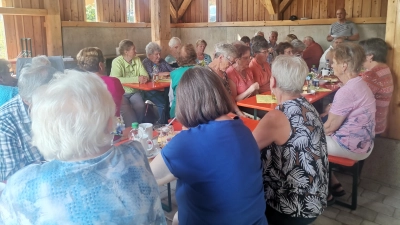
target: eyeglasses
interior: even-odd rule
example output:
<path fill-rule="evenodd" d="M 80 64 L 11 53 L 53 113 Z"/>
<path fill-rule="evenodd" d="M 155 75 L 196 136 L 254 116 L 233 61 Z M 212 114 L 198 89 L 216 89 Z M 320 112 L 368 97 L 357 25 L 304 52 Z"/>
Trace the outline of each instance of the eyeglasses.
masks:
<path fill-rule="evenodd" d="M 235 59 L 234 61 L 229 60 L 226 56 L 225 59 L 229 62 L 229 66 L 231 66 L 236 63 Z"/>

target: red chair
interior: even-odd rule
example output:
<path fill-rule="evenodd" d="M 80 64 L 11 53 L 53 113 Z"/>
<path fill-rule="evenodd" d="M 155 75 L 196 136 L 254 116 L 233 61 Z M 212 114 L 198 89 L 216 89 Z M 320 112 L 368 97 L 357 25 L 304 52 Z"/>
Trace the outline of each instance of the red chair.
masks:
<path fill-rule="evenodd" d="M 336 200 L 336 202 L 335 203 L 341 206 L 352 209 L 352 210 L 356 210 L 357 206 L 357 196 L 358 196 L 357 192 L 358 188 L 359 170 L 359 161 L 357 161 L 345 158 L 332 156 L 328 156 L 329 164 L 329 176 L 330 176 L 332 172 L 332 168 L 339 165 L 340 166 L 351 167 L 351 171 L 353 179 L 352 184 L 352 199 L 351 204 Z M 330 184 L 328 185 L 331 186 Z M 329 181 L 330 182 L 330 178 Z"/>

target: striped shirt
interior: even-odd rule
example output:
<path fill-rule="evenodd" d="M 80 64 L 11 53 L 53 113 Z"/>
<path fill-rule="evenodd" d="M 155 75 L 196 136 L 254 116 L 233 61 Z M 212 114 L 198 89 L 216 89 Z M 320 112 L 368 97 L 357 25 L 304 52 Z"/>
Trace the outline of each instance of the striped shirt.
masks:
<path fill-rule="evenodd" d="M 0 108 L 0 181 L 6 180 L 17 171 L 30 164 L 41 161 L 42 157 L 37 148 L 31 145 L 31 120 L 28 114 L 27 106 L 23 102 L 19 94 L 12 99 L 2 106 Z"/>
<path fill-rule="evenodd" d="M 353 22 L 349 21 L 345 21 L 344 23 L 335 22 L 335 23 L 331 25 L 330 30 L 330 35 L 334 37 L 338 37 L 351 36 L 355 34 L 358 34 L 358 31 L 356 26 Z"/>

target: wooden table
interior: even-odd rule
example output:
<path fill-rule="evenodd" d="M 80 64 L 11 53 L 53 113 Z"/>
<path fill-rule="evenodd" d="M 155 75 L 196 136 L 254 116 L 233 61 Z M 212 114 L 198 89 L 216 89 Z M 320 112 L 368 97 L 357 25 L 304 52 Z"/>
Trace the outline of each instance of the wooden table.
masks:
<path fill-rule="evenodd" d="M 258 118 L 257 117 L 257 110 L 270 111 L 274 110 L 276 108 L 277 104 L 278 103 L 257 103 L 256 96 L 252 96 L 252 97 L 247 98 L 237 102 L 237 105 L 240 106 L 254 109 L 254 119 Z M 327 96 L 333 92 L 338 90 L 340 86 L 336 85 L 324 85 L 323 87 L 332 90 L 329 92 L 317 92 L 313 94 L 304 95 L 305 99 L 306 99 L 311 103 L 313 103 Z M 271 91 L 267 91 L 267 92 L 261 94 L 266 95 L 271 95 Z"/>
<path fill-rule="evenodd" d="M 122 85 L 126 87 L 128 87 L 145 91 L 151 91 L 155 90 L 162 91 L 166 88 L 169 88 L 170 86 L 170 82 L 153 82 L 151 81 L 144 84 L 134 83 L 123 83 Z"/>

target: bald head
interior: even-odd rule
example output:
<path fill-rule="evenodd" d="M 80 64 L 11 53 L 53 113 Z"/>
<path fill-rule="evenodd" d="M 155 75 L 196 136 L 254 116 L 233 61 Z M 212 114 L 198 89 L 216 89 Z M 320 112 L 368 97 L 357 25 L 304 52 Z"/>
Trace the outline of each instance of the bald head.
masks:
<path fill-rule="evenodd" d="M 344 22 L 346 19 L 346 12 L 344 8 L 341 8 L 336 11 L 336 16 L 339 22 Z"/>

